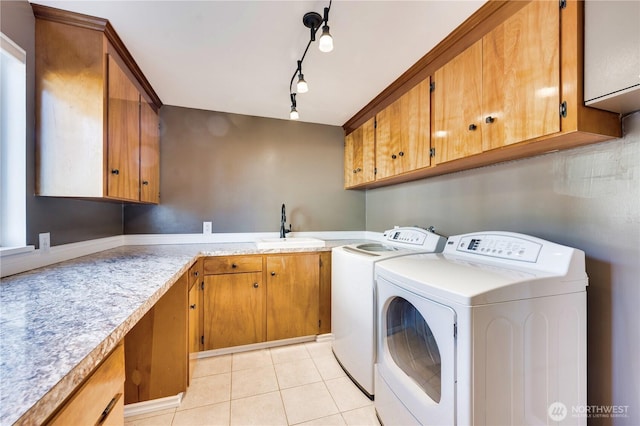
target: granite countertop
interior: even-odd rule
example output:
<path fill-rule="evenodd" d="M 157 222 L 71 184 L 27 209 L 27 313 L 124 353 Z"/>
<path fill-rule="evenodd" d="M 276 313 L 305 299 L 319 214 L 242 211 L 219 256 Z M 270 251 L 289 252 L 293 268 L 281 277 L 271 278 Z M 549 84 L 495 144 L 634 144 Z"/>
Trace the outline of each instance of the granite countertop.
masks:
<path fill-rule="evenodd" d="M 331 240 L 322 248 L 258 250 L 254 243 L 236 243 L 124 246 L 4 278 L 0 286 L 0 424 L 40 424 L 52 413 L 114 348 L 127 333 L 194 262 L 200 256 L 283 253 L 290 252 L 327 251 L 333 247 L 356 242 L 352 240 Z"/>

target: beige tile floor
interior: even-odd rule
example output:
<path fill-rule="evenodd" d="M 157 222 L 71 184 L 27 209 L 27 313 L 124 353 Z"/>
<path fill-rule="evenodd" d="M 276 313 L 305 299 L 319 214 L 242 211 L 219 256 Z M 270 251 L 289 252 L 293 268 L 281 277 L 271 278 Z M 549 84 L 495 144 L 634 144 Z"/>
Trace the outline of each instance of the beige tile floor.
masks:
<path fill-rule="evenodd" d="M 179 408 L 126 418 L 125 426 L 228 425 L 348 425 L 379 426 L 372 403 L 348 378 L 333 356 L 330 342 L 311 342 L 307 343 L 201 359 L 197 361 L 190 386 Z"/>

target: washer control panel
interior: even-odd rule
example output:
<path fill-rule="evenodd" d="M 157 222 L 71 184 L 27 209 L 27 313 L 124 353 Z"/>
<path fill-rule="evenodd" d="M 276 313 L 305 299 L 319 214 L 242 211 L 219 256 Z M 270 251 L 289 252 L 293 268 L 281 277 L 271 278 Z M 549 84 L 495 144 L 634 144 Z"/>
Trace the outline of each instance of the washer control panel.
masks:
<path fill-rule="evenodd" d="M 441 252 L 446 242 L 446 238 L 434 232 L 433 228 L 427 229 L 416 227 L 395 227 L 395 228 L 385 231 L 383 235 L 388 244 L 397 247 L 402 247 L 417 250 L 422 250 L 432 252 Z"/>
<path fill-rule="evenodd" d="M 527 262 L 536 262 L 543 245 L 533 241 L 521 238 L 504 235 L 490 234 L 474 234 L 470 235 L 462 236 L 457 244 L 456 251 L 466 253 Z"/>
<path fill-rule="evenodd" d="M 426 231 L 422 230 L 422 231 L 415 229 L 403 229 L 400 228 L 387 231 L 387 240 L 390 241 L 400 242 L 409 244 L 420 245 L 424 244 L 427 236 Z"/>

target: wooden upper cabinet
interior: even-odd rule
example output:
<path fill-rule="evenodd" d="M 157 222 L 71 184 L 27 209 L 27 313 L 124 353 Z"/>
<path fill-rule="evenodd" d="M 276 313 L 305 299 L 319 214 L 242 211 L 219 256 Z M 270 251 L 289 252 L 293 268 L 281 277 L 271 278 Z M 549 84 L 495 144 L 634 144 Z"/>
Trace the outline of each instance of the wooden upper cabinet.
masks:
<path fill-rule="evenodd" d="M 36 58 L 35 69 L 36 91 L 36 195 L 44 196 L 90 198 L 131 202 L 158 203 L 159 181 L 157 111 L 163 105 L 107 20 L 32 4 L 36 22 Z M 145 125 L 148 120 L 151 130 Z"/>
<path fill-rule="evenodd" d="M 430 166 L 430 79 L 427 78 L 377 114 L 376 119 L 376 180 L 382 179 Z"/>
<path fill-rule="evenodd" d="M 533 1 L 493 30 L 483 38 L 482 74 L 483 78 L 483 150 L 488 150 L 559 132 L 560 127 L 560 9 L 557 2 L 547 1 Z"/>
<path fill-rule="evenodd" d="M 157 114 L 149 103 L 141 96 L 140 121 L 140 202 L 159 204 L 160 178 L 160 156 L 159 118 Z"/>
<path fill-rule="evenodd" d="M 107 196 L 113 198 L 127 200 L 139 200 L 140 180 L 140 155 L 140 95 L 136 87 L 119 65 L 112 55 L 108 55 L 108 138 L 107 147 L 108 155 L 107 178 L 108 183 Z"/>
<path fill-rule="evenodd" d="M 608 140 L 622 135 L 620 115 L 585 106 L 583 93 L 584 1 L 576 0 L 559 2 L 533 0 L 529 1 L 489 1 L 421 59 L 343 126 L 347 134 L 360 126 L 371 116 L 377 115 L 376 144 L 376 162 L 377 172 L 375 181 L 357 186 L 361 188 L 374 188 L 493 164 Z M 424 158 L 425 147 L 414 146 L 409 149 L 402 143 L 402 120 L 409 120 L 419 109 L 402 110 L 401 101 L 413 91 L 416 78 L 433 75 L 435 89 L 432 95 L 432 144 L 435 151 L 434 165 L 430 167 L 427 161 L 404 165 L 398 160 L 402 151 L 404 160 Z M 403 97 L 389 105 L 390 100 L 404 91 Z"/>
<path fill-rule="evenodd" d="M 372 118 L 360 127 L 349 134 L 345 136 L 344 167 L 344 182 L 345 188 L 349 188 L 373 181 L 375 178 L 375 118 Z"/>
<path fill-rule="evenodd" d="M 436 164 L 476 154 L 482 152 L 482 41 L 478 41 L 434 73 L 433 110 L 432 142 L 435 149 L 435 160 Z"/>

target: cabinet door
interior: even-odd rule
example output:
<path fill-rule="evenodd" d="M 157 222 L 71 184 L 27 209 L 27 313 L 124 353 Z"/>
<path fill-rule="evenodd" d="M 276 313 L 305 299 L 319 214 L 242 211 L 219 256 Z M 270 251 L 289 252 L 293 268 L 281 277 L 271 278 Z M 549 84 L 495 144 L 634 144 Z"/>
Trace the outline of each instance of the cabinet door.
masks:
<path fill-rule="evenodd" d="M 188 297 L 189 311 L 189 353 L 194 353 L 200 351 L 200 337 L 199 322 L 200 304 L 198 299 L 199 293 L 199 286 L 195 283 L 189 291 Z"/>
<path fill-rule="evenodd" d="M 139 200 L 139 121 L 139 100 L 140 96 L 138 90 L 118 64 L 112 55 L 108 55 L 108 113 L 107 158 L 107 197 L 128 200 Z"/>
<path fill-rule="evenodd" d="M 485 118 L 483 122 L 483 149 L 488 150 L 561 131 L 559 114 L 560 100 L 560 65 L 559 52 L 560 10 L 557 2 L 543 1 L 533 1 L 489 33 L 483 39 L 483 107 Z"/>
<path fill-rule="evenodd" d="M 388 177 L 429 166 L 430 162 L 430 79 L 427 78 L 379 113 L 376 117 L 377 122 L 376 133 L 376 179 Z"/>
<path fill-rule="evenodd" d="M 159 190 L 160 168 L 159 159 L 160 155 L 159 138 L 159 120 L 158 116 L 149 103 L 142 99 L 140 113 L 140 201 L 148 203 L 159 204 Z"/>
<path fill-rule="evenodd" d="M 268 256 L 266 260 L 267 268 L 267 341 L 318 334 L 319 323 L 319 254 L 311 254 Z"/>
<path fill-rule="evenodd" d="M 345 137 L 345 188 L 351 187 L 366 183 L 371 182 L 375 179 L 375 118 L 372 118 L 363 125 Z"/>
<path fill-rule="evenodd" d="M 208 350 L 256 343 L 264 341 L 264 312 L 265 290 L 262 284 L 262 272 L 256 273 L 247 273 L 212 275 L 205 276 L 204 295 L 204 349 Z"/>
<path fill-rule="evenodd" d="M 436 164 L 482 153 L 482 107 L 482 41 L 478 41 L 434 73 L 435 89 L 433 93 L 433 119 L 432 139 L 435 150 L 435 160 Z"/>

